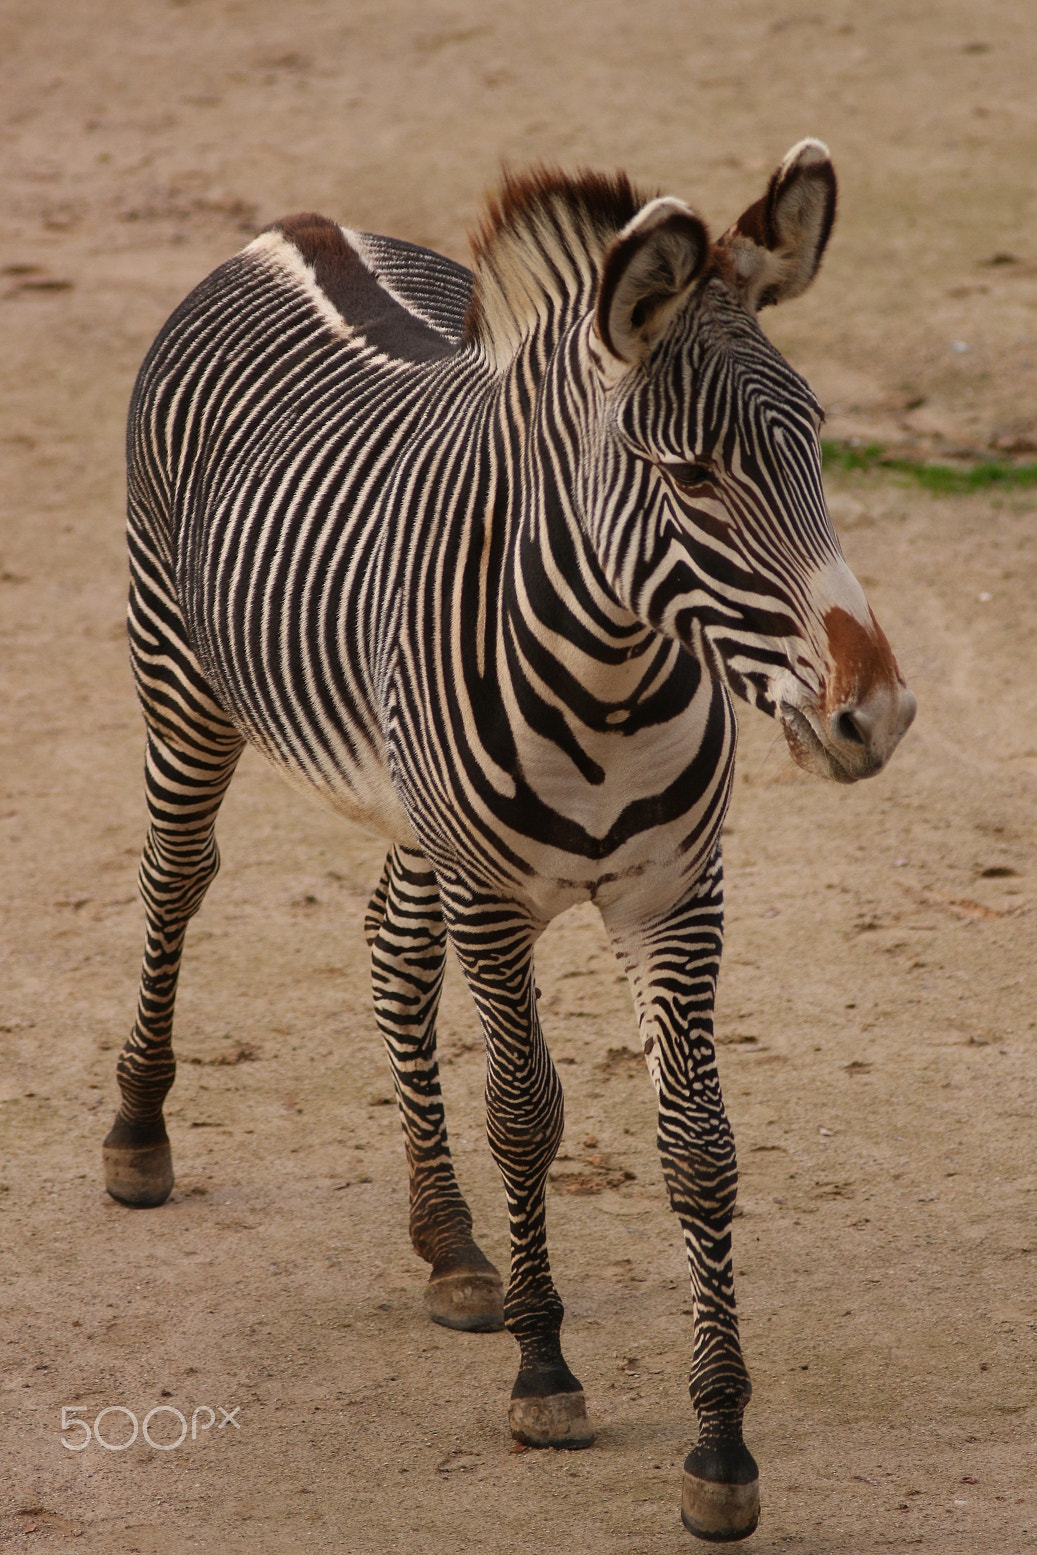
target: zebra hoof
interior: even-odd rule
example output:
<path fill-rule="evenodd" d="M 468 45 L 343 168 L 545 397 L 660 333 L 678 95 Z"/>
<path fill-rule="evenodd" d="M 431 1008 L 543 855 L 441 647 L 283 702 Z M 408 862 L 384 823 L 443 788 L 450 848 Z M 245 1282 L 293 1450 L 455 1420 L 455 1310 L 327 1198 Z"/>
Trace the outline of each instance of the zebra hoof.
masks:
<path fill-rule="evenodd" d="M 750 1537 L 758 1525 L 760 1512 L 759 1482 L 757 1466 L 747 1448 L 740 1444 L 734 1449 L 695 1448 L 685 1461 L 683 1481 L 681 1519 L 685 1528 L 697 1538 L 713 1543 L 734 1542 Z"/>
<path fill-rule="evenodd" d="M 562 1449 L 582 1449 L 590 1446 L 594 1440 L 594 1431 L 589 1424 L 584 1393 L 580 1390 L 542 1396 L 512 1398 L 509 1407 L 509 1424 L 512 1438 L 526 1446 Z"/>
<path fill-rule="evenodd" d="M 497 1332 L 504 1328 L 503 1289 L 500 1277 L 492 1268 L 490 1272 L 469 1273 L 461 1271 L 431 1278 L 426 1286 L 424 1299 L 430 1316 L 435 1323 L 456 1330 L 475 1332 Z"/>
<path fill-rule="evenodd" d="M 167 1200 L 174 1184 L 171 1148 L 162 1123 L 140 1126 L 129 1125 L 118 1117 L 103 1144 L 105 1183 L 108 1194 L 119 1202 L 135 1207 L 157 1207 Z M 133 1132 L 138 1132 L 138 1141 L 133 1140 Z"/>

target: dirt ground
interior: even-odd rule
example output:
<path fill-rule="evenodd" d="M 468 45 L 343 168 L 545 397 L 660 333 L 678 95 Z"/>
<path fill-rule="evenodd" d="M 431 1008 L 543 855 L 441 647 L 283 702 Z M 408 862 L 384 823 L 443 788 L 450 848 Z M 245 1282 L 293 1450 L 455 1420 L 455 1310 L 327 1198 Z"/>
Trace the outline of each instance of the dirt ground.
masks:
<path fill-rule="evenodd" d="M 805 133 L 829 140 L 841 175 L 842 215 L 818 286 L 766 325 L 827 402 L 834 436 L 877 436 L 921 450 L 1037 448 L 1037 36 L 1030 2 L 733 0 L 481 5 L 475 0 L 173 0 L 1 0 L 0 625 L 2 632 L 2 1266 L 0 1540 L 13 1548 L 103 1552 L 549 1552 L 649 1555 L 694 1547 L 678 1525 L 680 1463 L 695 1434 L 686 1389 L 690 1323 L 683 1257 L 655 1158 L 652 1100 L 625 987 L 590 908 L 554 924 L 538 958 L 547 1029 L 567 1090 L 567 1134 L 548 1201 L 554 1270 L 567 1307 L 566 1348 L 600 1431 L 586 1454 L 515 1452 L 505 1422 L 516 1357 L 510 1337 L 448 1334 L 423 1316 L 423 1267 L 407 1243 L 403 1149 L 371 1011 L 360 921 L 382 846 L 297 799 L 247 756 L 220 821 L 224 868 L 191 932 L 178 1014 L 179 1076 L 169 1109 L 178 1185 L 162 1210 L 133 1213 L 104 1196 L 99 1151 L 115 1105 L 114 1058 L 131 1020 L 143 931 L 134 873 L 144 830 L 140 722 L 125 659 L 122 434 L 131 380 L 153 335 L 182 294 L 267 220 L 304 207 L 466 256 L 465 233 L 502 159 L 616 167 L 694 202 L 718 230 L 759 193 L 770 166 Z M 935 498 L 888 474 L 831 477 L 835 523 L 920 699 L 918 721 L 886 775 L 852 790 L 825 787 L 792 771 L 773 725 L 747 715 L 726 846 L 729 926 L 719 1006 L 720 1063 L 742 1164 L 736 1262 L 743 1340 L 756 1390 L 745 1427 L 762 1472 L 763 1519 L 751 1549 L 825 1555 L 909 1550 L 1004 1555 L 1037 1548 L 1037 1025 L 1035 1021 L 1035 495 Z M 481 1053 L 471 1004 L 452 971 L 440 1030 L 452 1139 L 484 1247 L 506 1266 L 504 1202 L 483 1137 Z M 62 1414 L 166 1408 L 125 1452 L 62 1446 Z M 117 1446 L 131 1426 L 116 1412 L 98 1430 Z"/>

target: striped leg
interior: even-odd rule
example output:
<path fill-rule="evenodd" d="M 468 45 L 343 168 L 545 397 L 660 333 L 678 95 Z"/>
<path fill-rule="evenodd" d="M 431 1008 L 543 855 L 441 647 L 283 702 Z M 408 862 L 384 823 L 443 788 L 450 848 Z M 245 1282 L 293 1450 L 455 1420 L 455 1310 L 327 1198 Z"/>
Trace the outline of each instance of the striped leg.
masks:
<path fill-rule="evenodd" d="M 136 1020 L 116 1066 L 122 1104 L 104 1144 L 105 1184 L 112 1197 L 139 1208 L 164 1203 L 173 1185 L 172 1158 L 161 1107 L 175 1077 L 172 1035 L 175 996 L 187 923 L 199 907 L 220 863 L 213 827 L 244 742 L 213 701 L 185 637 L 179 610 L 154 574 L 148 577 L 140 555 L 130 551 L 136 571 L 130 606 L 131 656 L 148 732 L 145 768 L 146 798 L 151 822 L 141 861 L 138 881 L 146 912 L 146 938 Z"/>
<path fill-rule="evenodd" d="M 740 1347 L 733 1283 L 731 1221 L 736 1199 L 737 1175 L 733 1135 L 724 1110 L 713 1047 L 713 1008 L 722 944 L 722 869 L 719 853 L 692 893 L 663 916 L 634 926 L 605 919 L 618 954 L 631 979 L 645 1055 L 659 1099 L 658 1143 L 671 1206 L 682 1222 L 693 1292 L 694 1330 L 690 1391 L 699 1424 L 699 1441 L 686 1460 L 682 1513 L 685 1526 L 700 1536 L 722 1542 L 748 1536 L 756 1526 L 759 1506 L 757 1467 L 742 1438 L 742 1418 L 752 1390 Z"/>
<path fill-rule="evenodd" d="M 582 1389 L 563 1358 L 559 1337 L 564 1309 L 551 1277 L 546 1240 L 545 1190 L 548 1170 L 561 1141 L 564 1120 L 562 1088 L 541 1031 L 535 998 L 532 951 L 537 929 L 519 909 L 440 877 L 441 895 L 454 947 L 480 1014 L 487 1045 L 487 1129 L 491 1151 L 504 1179 L 511 1233 L 510 1279 L 504 1305 L 504 1324 L 520 1345 L 520 1364 L 508 1414 L 512 1436 L 530 1446 L 585 1447 L 593 1441 Z"/>
<path fill-rule="evenodd" d="M 448 1327 L 473 1331 L 497 1331 L 504 1326 L 501 1276 L 472 1239 L 472 1216 L 458 1186 L 449 1149 L 437 1064 L 435 1026 L 445 966 L 446 934 L 435 876 L 421 853 L 396 846 L 389 853 L 379 886 L 371 900 L 364 929 L 372 951 L 372 977 L 376 1018 L 387 1047 L 404 1132 L 410 1180 L 410 1234 L 416 1252 L 433 1266 L 425 1297 L 433 1320 Z"/>

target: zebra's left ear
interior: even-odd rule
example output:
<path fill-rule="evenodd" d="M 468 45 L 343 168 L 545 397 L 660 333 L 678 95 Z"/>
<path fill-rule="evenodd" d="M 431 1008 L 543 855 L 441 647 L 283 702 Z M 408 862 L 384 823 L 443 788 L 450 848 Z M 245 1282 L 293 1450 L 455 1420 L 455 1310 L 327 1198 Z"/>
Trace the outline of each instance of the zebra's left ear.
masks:
<path fill-rule="evenodd" d="M 811 284 L 818 270 L 834 222 L 837 194 L 836 177 L 827 146 L 817 139 L 805 139 L 792 148 L 772 175 L 765 195 L 748 208 L 721 238 L 717 246 L 718 259 L 727 259 L 730 279 L 748 306 L 754 310 L 799 296 Z"/>
<path fill-rule="evenodd" d="M 711 251 L 710 237 L 701 219 L 682 202 L 672 197 L 657 198 L 642 208 L 617 237 L 604 259 L 596 312 L 596 330 L 607 349 L 615 357 L 631 366 L 643 359 L 663 334 L 708 262 Z"/>

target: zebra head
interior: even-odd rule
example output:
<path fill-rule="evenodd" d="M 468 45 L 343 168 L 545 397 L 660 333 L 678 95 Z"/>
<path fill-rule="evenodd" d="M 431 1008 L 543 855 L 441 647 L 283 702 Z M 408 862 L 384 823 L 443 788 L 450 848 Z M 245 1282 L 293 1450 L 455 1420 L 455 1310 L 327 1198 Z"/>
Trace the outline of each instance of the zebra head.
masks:
<path fill-rule="evenodd" d="M 585 518 L 612 585 L 636 616 L 713 662 L 735 693 L 780 719 L 791 755 L 803 768 L 845 783 L 879 772 L 913 719 L 916 701 L 904 682 L 890 646 L 844 558 L 828 514 L 822 486 L 819 431 L 824 415 L 809 388 L 766 337 L 755 318 L 760 308 L 800 295 L 817 273 L 834 218 L 837 184 L 826 146 L 808 139 L 792 149 L 770 179 L 767 190 L 714 245 L 698 215 L 677 199 L 658 198 L 640 207 L 604 254 L 587 343 L 602 385 L 600 453 L 580 495 Z"/>

